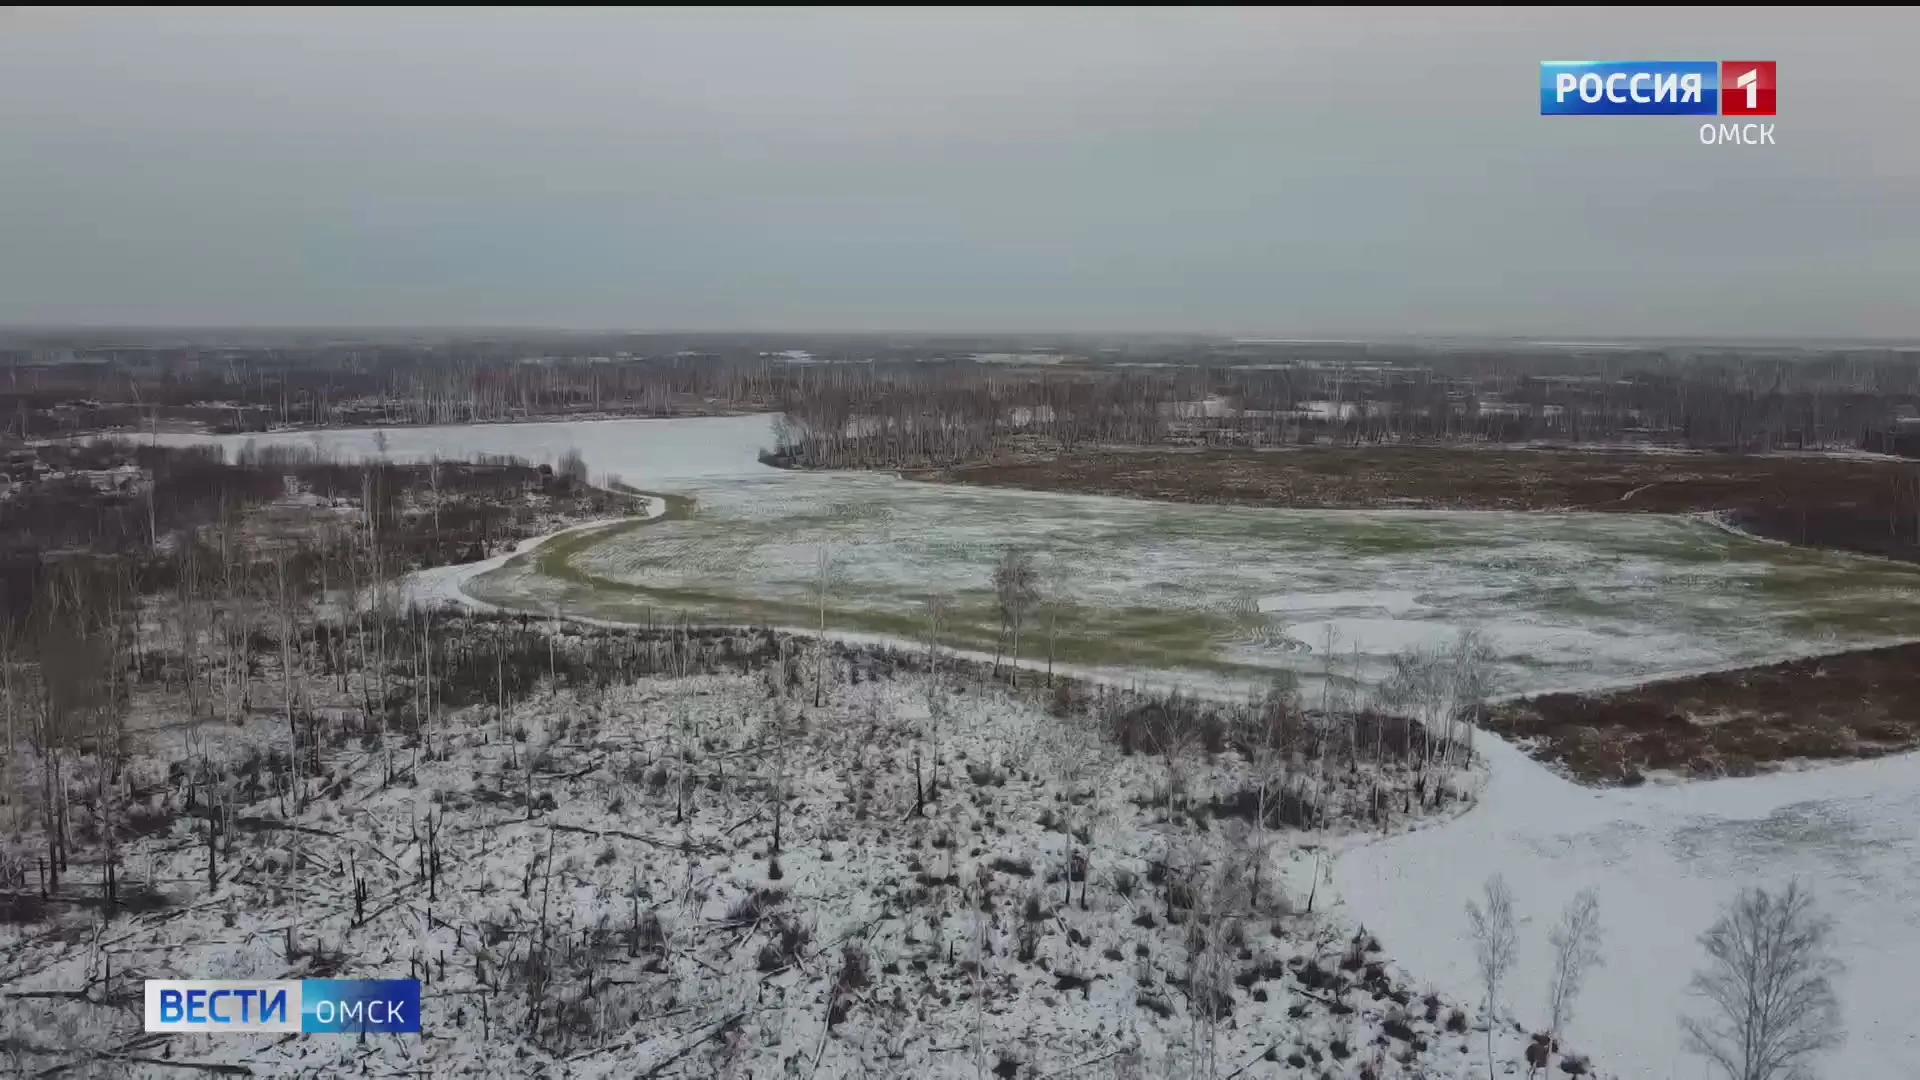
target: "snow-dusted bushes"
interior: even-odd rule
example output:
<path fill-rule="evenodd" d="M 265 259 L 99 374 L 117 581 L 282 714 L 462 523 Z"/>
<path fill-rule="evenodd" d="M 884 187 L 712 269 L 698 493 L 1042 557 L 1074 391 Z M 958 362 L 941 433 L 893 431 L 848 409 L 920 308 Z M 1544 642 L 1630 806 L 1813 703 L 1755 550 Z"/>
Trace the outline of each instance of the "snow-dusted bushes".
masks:
<path fill-rule="evenodd" d="M 1017 692 L 948 657 L 931 676 L 923 653 L 834 645 L 819 707 L 797 642 L 765 631 L 607 631 L 512 618 L 385 614 L 386 693 L 367 695 L 363 666 L 322 660 L 330 641 L 349 662 L 364 635 L 301 631 L 296 647 L 251 660 L 250 692 L 271 714 L 178 724 L 177 682 L 135 686 L 135 745 L 121 780 L 141 829 L 120 839 L 124 876 L 166 898 L 166 910 L 113 917 L 55 912 L 68 937 L 47 935 L 46 915 L 4 930 L 8 989 L 77 991 L 3 1033 L 39 1069 L 134 1038 L 120 1009 L 144 977 L 415 976 L 426 981 L 427 1035 L 406 1050 L 411 1066 L 454 1075 L 605 1074 L 711 1075 L 733 1069 L 970 1076 L 995 1067 L 1035 1076 L 1096 1059 L 1156 1076 L 1224 1074 L 1260 1058 L 1311 1061 L 1339 1076 L 1401 1066 L 1452 1076 L 1462 1035 L 1421 1014 L 1383 953 L 1351 950 L 1285 886 L 1306 835 L 1266 808 L 1310 799 L 1313 834 L 1365 826 L 1379 803 L 1419 812 L 1424 771 L 1283 700 L 1215 707 L 1082 684 L 1067 715 L 1052 715 L 1046 689 Z M 175 1039 L 173 1058 L 325 1072 L 402 1050 L 309 1038 L 271 1047 Z M 1165 728 L 1218 723 L 1225 734 L 1213 749 L 1161 742 L 1127 755 L 1113 735 L 1143 715 Z M 292 769 L 275 661 L 293 657 L 304 767 Z M 70 931 L 105 925 L 101 949 L 76 946 Z M 67 889 L 87 890 L 94 871 L 79 860 Z M 1499 1034 L 1496 1053 L 1518 1061 L 1520 1042 Z"/>

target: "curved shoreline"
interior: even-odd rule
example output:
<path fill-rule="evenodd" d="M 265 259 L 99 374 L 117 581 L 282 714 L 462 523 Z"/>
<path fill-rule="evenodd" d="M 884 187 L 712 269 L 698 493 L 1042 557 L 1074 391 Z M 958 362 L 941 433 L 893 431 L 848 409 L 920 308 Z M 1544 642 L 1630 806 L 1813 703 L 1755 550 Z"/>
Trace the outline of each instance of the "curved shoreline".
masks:
<path fill-rule="evenodd" d="M 489 572 L 534 560 L 540 573 L 585 588 L 621 586 L 624 591 L 646 593 L 645 587 L 610 582 L 553 564 L 626 529 L 692 512 L 691 499 L 680 494 L 622 491 L 649 500 L 647 514 L 582 522 L 519 542 L 511 552 L 474 563 L 416 572 L 409 576 L 408 592 L 427 602 L 455 602 L 485 611 L 510 610 L 543 617 L 555 616 L 602 627 L 643 626 L 638 618 L 590 616 L 484 599 L 465 588 L 470 581 Z M 1616 678 L 1543 686 L 1493 695 L 1490 705 L 1555 693 L 1598 693 L 1676 679 L 1763 667 L 1794 660 L 1839 655 L 1919 641 L 1920 635 L 1897 635 L 1828 648 L 1797 648 L 1765 652 L 1734 663 L 1697 664 L 1622 675 Z M 1247 667 L 1243 676 L 1225 669 L 1216 672 L 1176 666 L 1157 669 L 1149 678 L 1161 686 L 1186 688 L 1194 692 L 1237 697 L 1264 689 L 1275 672 Z M 1746 532 L 1717 512 L 1646 515 L 1693 523 L 1739 539 L 1788 550 L 1814 552 L 1920 572 L 1912 563 L 1843 550 L 1803 546 Z M 1118 685 L 1142 680 L 1140 664 L 1065 662 L 1056 659 L 1054 670 L 1088 680 Z M 854 643 L 919 648 L 926 644 L 920 635 L 828 628 L 827 637 Z M 713 627 L 758 625 L 803 637 L 815 637 L 820 630 L 792 618 L 757 621 L 750 618 L 694 619 L 690 625 Z M 1447 511 L 1400 509 L 1309 512 L 1398 515 L 1530 513 L 1523 511 Z M 992 650 L 947 648 L 948 652 L 991 661 Z M 1045 670 L 1045 658 L 1022 657 L 1017 664 L 1023 670 Z M 1587 515 L 1581 511 L 1534 511 L 1544 516 Z M 672 599 L 660 599 L 662 611 L 677 611 Z M 1309 676 L 1294 672 L 1305 683 Z M 1002 654 L 1001 663 L 1014 663 Z"/>
<path fill-rule="evenodd" d="M 429 568 L 409 573 L 401 581 L 402 598 L 410 605 L 432 605 L 436 603 L 457 603 L 487 612 L 513 610 L 472 596 L 464 587 L 466 582 L 482 574 L 504 567 L 514 560 L 534 553 L 549 542 L 567 536 L 599 529 L 643 524 L 666 516 L 668 504 L 664 496 L 643 492 L 614 492 L 645 500 L 647 510 L 644 514 L 591 520 L 572 524 L 550 532 L 519 540 L 506 552 L 476 561 Z"/>

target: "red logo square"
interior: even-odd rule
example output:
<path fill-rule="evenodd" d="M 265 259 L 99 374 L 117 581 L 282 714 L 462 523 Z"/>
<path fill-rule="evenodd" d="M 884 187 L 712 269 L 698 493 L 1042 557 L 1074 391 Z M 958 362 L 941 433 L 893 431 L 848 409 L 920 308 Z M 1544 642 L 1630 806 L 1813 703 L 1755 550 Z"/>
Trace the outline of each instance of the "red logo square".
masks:
<path fill-rule="evenodd" d="M 1776 116 L 1776 61 L 1723 61 L 1720 65 L 1720 82 L 1721 116 Z"/>

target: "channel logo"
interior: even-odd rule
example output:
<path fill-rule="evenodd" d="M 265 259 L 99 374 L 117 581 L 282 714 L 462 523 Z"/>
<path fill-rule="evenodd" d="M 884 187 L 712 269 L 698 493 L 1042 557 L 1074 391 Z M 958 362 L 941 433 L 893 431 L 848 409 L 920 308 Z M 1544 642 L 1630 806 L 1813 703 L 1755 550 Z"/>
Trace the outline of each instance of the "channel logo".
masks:
<path fill-rule="evenodd" d="M 1541 61 L 1540 78 L 1541 115 L 1668 115 L 1770 117 L 1777 115 L 1777 61 Z"/>
<path fill-rule="evenodd" d="M 420 983 L 416 980 L 285 980 L 279 981 L 151 980 L 145 981 L 145 1031 L 151 1033 L 199 1033 L 416 1034 L 420 1032 Z"/>

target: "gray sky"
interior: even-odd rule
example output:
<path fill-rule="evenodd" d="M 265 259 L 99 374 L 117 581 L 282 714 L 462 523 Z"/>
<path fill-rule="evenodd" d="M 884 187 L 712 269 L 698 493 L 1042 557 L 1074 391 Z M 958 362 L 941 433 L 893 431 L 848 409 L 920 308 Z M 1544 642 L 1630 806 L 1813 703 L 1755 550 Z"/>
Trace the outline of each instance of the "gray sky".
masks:
<path fill-rule="evenodd" d="M 669 10 L 0 10 L 0 323 L 572 326 L 633 329 L 1174 330 L 1312 335 L 1396 333 L 1920 337 L 1920 81 L 1909 76 L 1920 13 L 1894 10 Z M 1696 118 L 1539 117 L 1536 74 L 1541 59 L 1778 59 L 1777 147 L 1702 147 Z"/>

